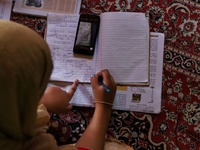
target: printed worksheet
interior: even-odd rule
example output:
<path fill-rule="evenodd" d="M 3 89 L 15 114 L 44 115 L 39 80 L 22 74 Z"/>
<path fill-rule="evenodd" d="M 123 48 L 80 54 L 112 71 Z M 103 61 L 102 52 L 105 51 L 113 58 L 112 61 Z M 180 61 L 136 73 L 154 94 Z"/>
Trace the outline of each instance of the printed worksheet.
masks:
<path fill-rule="evenodd" d="M 66 14 L 73 13 L 71 14 L 75 13 L 79 14 L 80 10 L 81 2 L 81 0 L 16 0 L 15 3 L 13 10 L 15 12 L 20 13 L 33 15 L 40 16 L 47 16 L 48 12 L 62 13 Z"/>
<path fill-rule="evenodd" d="M 142 86 L 117 86 L 117 90 L 113 106 L 113 109 L 118 110 L 122 110 L 135 111 L 140 112 L 153 113 L 157 114 L 161 111 L 161 107 L 162 85 L 162 76 L 163 64 L 164 42 L 164 34 L 160 33 L 153 33 L 153 31 L 150 35 L 150 84 L 148 87 Z M 90 107 L 94 107 L 93 100 L 93 94 L 92 89 L 90 84 L 79 84 L 75 93 L 70 102 L 72 105 L 77 106 Z M 66 91 L 68 91 L 71 86 L 71 83 L 57 83 L 53 82 L 48 85 L 55 86 L 57 86 L 61 88 Z"/>

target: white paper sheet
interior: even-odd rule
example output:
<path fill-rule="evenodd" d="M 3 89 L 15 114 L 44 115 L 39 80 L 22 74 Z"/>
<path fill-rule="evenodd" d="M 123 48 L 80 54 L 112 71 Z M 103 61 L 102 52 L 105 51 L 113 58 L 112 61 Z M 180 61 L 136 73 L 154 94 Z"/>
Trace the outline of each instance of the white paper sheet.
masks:
<path fill-rule="evenodd" d="M 0 19 L 10 20 L 12 5 L 12 0 L 0 0 Z"/>

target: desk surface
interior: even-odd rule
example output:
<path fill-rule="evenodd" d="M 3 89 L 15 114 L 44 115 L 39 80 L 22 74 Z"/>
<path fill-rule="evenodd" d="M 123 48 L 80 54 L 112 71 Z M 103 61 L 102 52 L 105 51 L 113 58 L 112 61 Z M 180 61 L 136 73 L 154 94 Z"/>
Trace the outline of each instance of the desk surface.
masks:
<path fill-rule="evenodd" d="M 199 72 L 200 56 L 200 23 L 199 18 L 200 6 L 200 2 L 198 2 L 187 0 L 167 1 L 163 0 L 159 1 L 155 0 L 144 1 L 138 0 L 133 1 L 131 0 L 103 0 L 84 0 L 81 8 L 81 12 L 88 13 L 98 13 L 109 11 L 130 11 L 145 12 L 150 19 L 150 31 L 155 32 L 160 32 L 165 34 L 165 46 L 164 55 L 163 76 L 162 99 L 162 110 L 160 114 L 154 115 L 134 112 L 118 111 L 113 111 L 112 118 L 108 130 L 108 134 L 130 145 L 136 149 L 186 149 L 198 149 L 200 146 L 199 138 L 200 128 L 200 119 L 199 115 L 200 111 L 200 86 L 199 82 L 200 78 Z M 59 144 L 71 143 L 76 142 L 87 126 L 92 116 L 93 112 L 93 108 L 81 108 L 75 107 L 71 113 L 59 115 L 52 115 L 50 128 L 49 132 L 53 134 L 57 140 Z M 46 18 L 22 15 L 12 13 L 11 20 L 24 24 L 34 30 L 43 37 L 46 24 Z M 69 116 L 71 119 L 67 120 Z"/>

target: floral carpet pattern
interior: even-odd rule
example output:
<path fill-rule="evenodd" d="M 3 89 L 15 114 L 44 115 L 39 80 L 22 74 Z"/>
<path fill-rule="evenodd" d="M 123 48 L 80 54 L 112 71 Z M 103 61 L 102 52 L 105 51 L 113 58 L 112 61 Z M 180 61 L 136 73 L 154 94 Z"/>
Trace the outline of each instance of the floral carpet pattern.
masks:
<path fill-rule="evenodd" d="M 198 0 L 82 0 L 81 13 L 99 14 L 103 12 L 114 11 L 141 12 L 145 12 L 147 17 L 149 18 L 151 32 L 160 32 L 165 34 L 165 43 L 164 56 L 162 92 L 162 109 L 160 114 L 148 114 L 124 111 L 113 111 L 108 131 L 108 135 L 114 137 L 138 150 L 162 150 L 166 149 L 171 150 L 200 150 L 200 1 Z M 63 144 L 76 142 L 84 131 L 91 119 L 93 112 L 93 108 L 85 108 L 75 107 L 72 111 L 67 114 L 57 115 L 52 113 L 51 120 L 51 124 L 49 132 L 53 134 L 60 145 Z M 11 20 L 21 23 L 31 28 L 43 37 L 46 25 L 46 18 L 37 17 L 12 13 Z"/>

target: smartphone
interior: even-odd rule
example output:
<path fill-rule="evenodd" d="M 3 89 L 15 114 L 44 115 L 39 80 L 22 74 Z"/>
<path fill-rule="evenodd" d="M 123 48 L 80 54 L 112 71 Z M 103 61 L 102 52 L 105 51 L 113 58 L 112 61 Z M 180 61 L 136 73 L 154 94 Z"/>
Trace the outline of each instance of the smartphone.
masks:
<path fill-rule="evenodd" d="M 76 34 L 73 51 L 75 54 L 92 55 L 94 54 L 96 41 L 99 29 L 100 19 L 100 17 L 96 15 L 85 14 L 81 14 L 79 20 L 77 29 Z"/>

